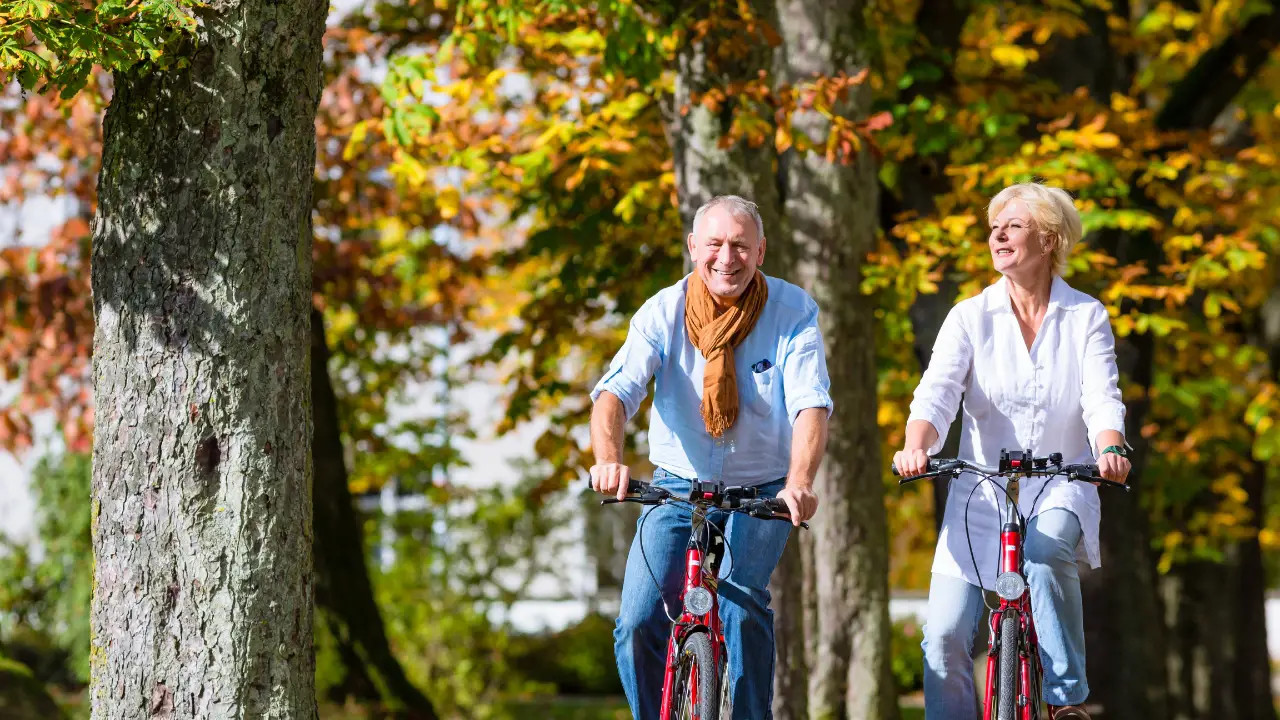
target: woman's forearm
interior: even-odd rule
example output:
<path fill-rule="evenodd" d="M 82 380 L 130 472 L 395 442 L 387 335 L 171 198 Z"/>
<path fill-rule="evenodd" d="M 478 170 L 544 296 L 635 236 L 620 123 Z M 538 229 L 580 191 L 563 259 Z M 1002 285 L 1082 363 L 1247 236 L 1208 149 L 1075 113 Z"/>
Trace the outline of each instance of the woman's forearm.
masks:
<path fill-rule="evenodd" d="M 1127 445 L 1124 437 L 1119 431 L 1107 429 L 1099 432 L 1096 441 L 1095 454 L 1103 449 L 1114 445 L 1124 447 Z"/>
<path fill-rule="evenodd" d="M 934 445 L 939 437 L 938 431 L 930 421 L 917 419 L 908 423 L 906 430 L 906 439 L 904 445 L 905 450 L 926 450 Z"/>

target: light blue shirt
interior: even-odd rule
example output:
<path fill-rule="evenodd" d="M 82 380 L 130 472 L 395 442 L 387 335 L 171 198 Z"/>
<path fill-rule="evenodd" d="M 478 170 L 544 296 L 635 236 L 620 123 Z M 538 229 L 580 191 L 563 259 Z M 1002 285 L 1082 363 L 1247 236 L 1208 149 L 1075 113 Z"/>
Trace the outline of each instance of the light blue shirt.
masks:
<path fill-rule="evenodd" d="M 818 306 L 802 288 L 766 275 L 770 295 L 751 333 L 734 351 L 739 398 L 738 419 L 722 438 L 714 438 L 706 431 L 700 412 L 705 359 L 689 340 L 684 325 L 687 277 L 650 298 L 632 318 L 626 341 L 591 394 L 593 402 L 606 390 L 623 402 L 628 419 L 634 416 L 647 394 L 650 378 L 657 378 L 648 436 L 651 463 L 681 478 L 722 481 L 727 485 L 757 485 L 786 477 L 789 467 L 793 424 L 800 411 L 810 408 L 832 408 L 822 335 L 818 325 Z"/>

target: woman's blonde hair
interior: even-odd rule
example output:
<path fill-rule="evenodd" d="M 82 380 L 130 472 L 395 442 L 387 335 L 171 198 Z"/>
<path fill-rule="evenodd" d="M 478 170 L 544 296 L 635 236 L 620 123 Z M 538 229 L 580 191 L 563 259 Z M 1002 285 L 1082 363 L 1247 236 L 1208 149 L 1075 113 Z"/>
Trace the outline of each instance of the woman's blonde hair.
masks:
<path fill-rule="evenodd" d="M 1062 275 L 1066 268 L 1069 255 L 1075 244 L 1079 242 L 1083 233 L 1081 220 L 1070 195 L 1062 189 L 1032 182 L 1016 184 L 1005 188 L 992 198 L 988 210 L 988 220 L 990 224 L 1012 200 L 1021 200 L 1027 204 L 1037 231 L 1050 240 L 1043 246 L 1053 254 L 1052 271 L 1057 275 Z"/>

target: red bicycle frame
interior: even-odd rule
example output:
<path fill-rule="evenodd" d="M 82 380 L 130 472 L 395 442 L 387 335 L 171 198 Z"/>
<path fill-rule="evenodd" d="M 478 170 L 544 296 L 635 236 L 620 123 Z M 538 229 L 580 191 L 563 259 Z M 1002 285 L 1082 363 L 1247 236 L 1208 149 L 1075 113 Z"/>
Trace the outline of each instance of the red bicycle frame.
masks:
<path fill-rule="evenodd" d="M 1038 643 L 1031 607 L 1029 584 L 1025 588 L 1020 597 L 1011 600 L 1001 597 L 998 607 L 990 613 L 990 638 L 987 658 L 983 720 L 996 720 L 997 704 L 995 681 L 998 671 L 1001 622 L 1010 609 L 1019 617 L 1019 633 L 1024 642 L 1020 644 L 1018 658 L 1018 709 L 1019 720 L 1039 720 L 1041 703 L 1040 693 Z M 1006 523 L 1001 532 L 999 574 L 1013 572 L 1025 578 L 1022 572 L 1022 534 L 1019 523 Z"/>
<path fill-rule="evenodd" d="M 713 534 L 704 521 L 702 535 L 705 542 L 697 543 L 691 538 L 686 551 L 685 576 L 679 600 L 681 609 L 680 619 L 672 625 L 667 648 L 660 718 L 669 718 L 673 709 L 675 677 L 678 664 L 677 654 L 685 637 L 692 631 L 706 629 L 712 638 L 714 668 L 722 667 L 725 654 L 725 643 L 721 621 L 718 611 L 717 577 L 721 555 L 715 553 L 708 563 L 702 548 L 711 547 L 723 550 L 723 538 Z M 703 587 L 711 593 L 712 603 L 709 611 L 702 615 L 694 615 L 684 608 L 684 600 L 687 593 L 695 587 Z M 697 706 L 698 679 L 695 673 L 690 682 L 691 701 Z"/>
<path fill-rule="evenodd" d="M 663 603 L 672 622 L 665 666 L 660 718 L 668 720 L 680 701 L 689 700 L 695 718 L 717 717 L 715 707 L 723 714 L 729 707 L 725 674 L 726 650 L 717 592 L 719 572 L 728 547 L 723 532 L 707 518 L 707 511 L 711 509 L 743 514 L 756 518 L 790 522 L 785 501 L 774 498 L 758 498 L 756 488 L 724 487 L 721 483 L 692 481 L 689 498 L 677 497 L 667 490 L 632 479 L 629 484 L 627 498 L 601 500 L 602 504 L 634 502 L 652 506 L 676 502 L 691 507 L 692 525 L 686 550 L 684 581 L 679 597 L 680 617 L 670 617 L 669 606 Z M 688 686 L 677 688 L 677 683 L 683 682 L 682 669 L 689 669 Z M 719 698 L 699 698 L 699 692 L 718 692 Z M 699 673 L 714 673 L 719 682 L 710 682 L 711 675 L 699 677 Z M 706 657 L 705 640 L 710 646 L 710 658 Z M 698 657 L 696 662 L 690 662 L 690 653 Z M 677 691 L 689 695 L 677 697 Z M 800 527 L 807 528 L 807 524 L 801 521 Z M 708 707 L 707 700 L 717 704 Z"/>

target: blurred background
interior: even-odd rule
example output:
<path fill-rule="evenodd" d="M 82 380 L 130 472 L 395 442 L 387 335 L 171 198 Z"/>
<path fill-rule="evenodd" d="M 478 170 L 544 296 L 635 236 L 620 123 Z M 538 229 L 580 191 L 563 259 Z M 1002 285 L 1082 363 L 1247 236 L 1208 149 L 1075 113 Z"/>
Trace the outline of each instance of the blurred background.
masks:
<path fill-rule="evenodd" d="M 1105 301 L 1111 311 L 1136 457 L 1133 494 L 1104 494 L 1103 568 L 1084 573 L 1092 700 L 1101 717 L 1274 718 L 1273 666 L 1280 657 L 1280 596 L 1273 598 L 1280 525 L 1280 427 L 1280 105 L 1280 11 L 1264 0 L 908 0 L 741 2 L 342 0 L 333 6 L 325 42 L 327 83 L 315 125 L 313 385 L 317 681 L 328 718 L 378 717 L 423 699 L 445 718 L 627 718 L 612 655 L 612 621 L 636 512 L 586 497 L 588 392 L 625 336 L 628 318 L 646 298 L 684 275 L 683 237 L 695 206 L 714 192 L 738 192 L 762 203 L 771 253 L 763 270 L 806 284 L 824 306 L 855 309 L 824 326 L 833 354 L 863 351 L 876 367 L 871 387 L 835 387 L 838 410 L 827 479 L 859 507 L 846 517 L 824 496 L 826 521 L 871 529 L 834 547 L 811 538 L 791 544 L 788 577 L 775 577 L 781 612 L 797 618 L 824 580 L 813 559 L 853 550 L 875 558 L 849 607 L 874 613 L 887 602 L 893 626 L 886 664 L 905 717 L 920 717 L 919 621 L 945 486 L 898 486 L 885 470 L 901 440 L 907 405 L 946 311 L 993 280 L 985 239 L 986 200 L 1006 184 L 1037 179 L 1071 191 L 1088 233 L 1072 257 L 1067 282 Z M 87 257 L 109 75 L 100 74 L 73 100 L 22 93 L 13 82 L 0 97 L 0 446 L 0 693 L 10 705 L 85 716 L 92 572 L 89 455 L 93 426 L 89 365 L 93 328 Z M 804 716 L 822 707 L 821 688 L 786 681 L 815 662 L 803 638 L 780 628 L 779 696 Z M 827 16 L 852 31 L 819 48 L 783 22 L 794 11 Z M 646 476 L 647 405 L 630 427 L 634 474 Z"/>

